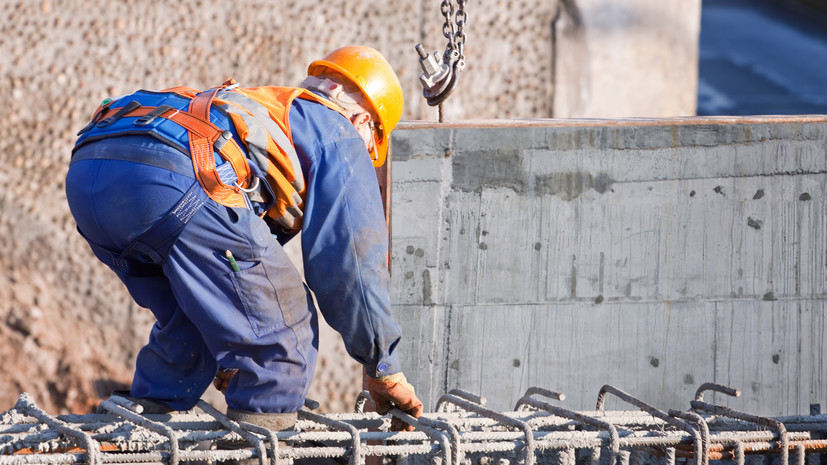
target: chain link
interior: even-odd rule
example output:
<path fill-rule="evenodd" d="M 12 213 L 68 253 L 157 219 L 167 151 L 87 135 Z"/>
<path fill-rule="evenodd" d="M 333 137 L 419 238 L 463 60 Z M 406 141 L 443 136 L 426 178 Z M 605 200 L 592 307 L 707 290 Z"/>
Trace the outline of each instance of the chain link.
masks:
<path fill-rule="evenodd" d="M 446 58 L 453 55 L 457 57 L 457 68 L 460 70 L 465 66 L 464 47 L 466 40 L 466 35 L 464 29 L 468 19 L 465 9 L 466 0 L 456 0 L 458 7 L 455 11 L 454 7 L 453 0 L 442 0 L 441 7 L 441 12 L 445 19 L 442 30 L 444 37 L 450 41 L 445 52 Z"/>
<path fill-rule="evenodd" d="M 452 16 L 454 16 L 454 11 L 453 0 L 442 0 L 441 7 L 441 12 L 445 19 L 442 30 L 444 37 L 449 40 L 448 50 L 456 50 L 456 33 L 455 26 L 452 20 Z"/>
<path fill-rule="evenodd" d="M 460 70 L 464 68 L 465 64 L 464 49 L 464 45 L 466 41 L 466 35 L 464 31 L 464 28 L 468 20 L 467 13 L 465 10 L 465 6 L 466 0 L 457 0 L 458 8 L 455 15 L 456 21 L 456 30 L 455 41 L 456 49 L 459 55 L 457 69 Z"/>

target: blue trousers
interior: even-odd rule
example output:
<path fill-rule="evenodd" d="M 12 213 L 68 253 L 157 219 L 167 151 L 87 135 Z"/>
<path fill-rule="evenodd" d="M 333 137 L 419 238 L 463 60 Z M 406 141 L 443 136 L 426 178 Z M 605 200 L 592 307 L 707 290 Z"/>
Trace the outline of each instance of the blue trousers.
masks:
<path fill-rule="evenodd" d="M 208 198 L 192 175 L 191 160 L 182 153 L 146 135 L 107 139 L 86 145 L 76 152 L 66 178 L 67 202 L 81 232 L 97 256 L 117 274 L 137 304 L 151 310 L 156 319 L 147 344 L 139 351 L 131 392 L 132 396 L 157 400 L 181 411 L 191 408 L 210 385 L 219 367 L 239 369 L 225 393 L 228 406 L 245 411 L 287 413 L 301 409 L 316 365 L 318 342 L 317 316 L 307 287 L 264 221 L 250 209 L 224 207 Z M 234 271 L 224 253 L 231 250 L 240 270 Z M 223 177 L 234 179 L 232 171 L 219 167 Z"/>

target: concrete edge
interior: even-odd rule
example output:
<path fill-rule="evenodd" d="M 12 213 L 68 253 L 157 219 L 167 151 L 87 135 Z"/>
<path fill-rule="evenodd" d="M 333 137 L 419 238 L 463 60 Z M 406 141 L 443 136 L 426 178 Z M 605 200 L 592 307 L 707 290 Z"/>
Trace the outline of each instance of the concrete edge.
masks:
<path fill-rule="evenodd" d="M 658 118 L 587 119 L 520 119 L 498 120 L 467 120 L 447 122 L 423 121 L 402 121 L 396 126 L 395 130 L 445 129 L 498 128 L 543 127 L 625 127 L 648 126 L 699 125 L 774 124 L 811 123 L 827 123 L 827 115 L 761 115 L 757 116 L 705 116 Z"/>

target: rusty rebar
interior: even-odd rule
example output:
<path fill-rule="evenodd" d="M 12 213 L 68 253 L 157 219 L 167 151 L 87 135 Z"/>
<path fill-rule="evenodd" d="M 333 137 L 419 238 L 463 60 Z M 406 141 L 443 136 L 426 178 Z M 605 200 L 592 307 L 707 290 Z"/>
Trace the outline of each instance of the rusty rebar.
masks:
<path fill-rule="evenodd" d="M 517 402 L 517 411 L 522 406 L 529 406 L 543 410 L 553 415 L 577 421 L 607 431 L 610 437 L 609 446 L 610 453 L 609 460 L 609 464 L 615 464 L 620 450 L 618 433 L 615 426 L 599 419 L 591 417 L 575 412 L 529 397 L 529 392 Z M 553 398 L 565 398 L 562 394 L 555 396 L 558 393 L 546 392 L 542 395 Z M 535 390 L 533 393 L 542 393 Z"/>
<path fill-rule="evenodd" d="M 347 423 L 326 418 L 323 416 L 309 411 L 301 410 L 298 413 L 299 417 L 311 420 L 339 431 L 347 432 L 351 437 L 351 452 L 350 465 L 356 465 L 361 464 L 364 458 L 360 436 L 360 433 L 354 426 Z"/>
<path fill-rule="evenodd" d="M 428 424 L 427 419 L 418 419 L 397 408 L 392 408 L 390 411 L 391 415 L 401 420 L 410 425 L 423 431 L 430 437 L 439 443 L 443 454 L 442 459 L 444 465 L 459 465 L 459 443 L 452 444 L 452 438 L 446 436 Z"/>
<path fill-rule="evenodd" d="M 782 422 L 774 419 L 752 415 L 734 410 L 724 406 L 714 405 L 699 401 L 691 401 L 690 403 L 693 409 L 698 410 L 702 410 L 711 414 L 725 416 L 772 428 L 778 432 L 780 444 L 780 459 L 781 465 L 788 465 L 789 449 L 789 437 L 786 428 Z"/>
<path fill-rule="evenodd" d="M 677 428 L 688 432 L 693 438 L 695 445 L 695 458 L 698 465 L 703 464 L 703 447 L 700 433 L 690 425 L 683 421 L 681 421 L 629 394 L 611 385 L 604 385 L 599 392 L 596 408 L 598 411 L 602 411 L 606 395 L 610 393 L 652 415 Z"/>
<path fill-rule="evenodd" d="M 524 421 L 508 417 L 500 413 L 485 407 L 480 403 L 476 403 L 453 394 L 445 394 L 439 400 L 438 405 L 443 402 L 451 403 L 461 408 L 492 419 L 501 423 L 518 429 L 523 432 L 525 441 L 523 451 L 524 461 L 525 465 L 533 465 L 535 460 L 534 453 L 535 445 L 532 428 Z M 484 402 L 484 397 L 479 399 Z"/>
<path fill-rule="evenodd" d="M 179 461 L 179 444 L 175 432 L 169 427 L 163 424 L 151 421 L 126 407 L 129 406 L 134 408 L 138 405 L 120 396 L 112 396 L 100 403 L 100 408 L 122 417 L 129 421 L 158 433 L 165 437 L 169 443 L 170 451 L 170 465 L 178 465 Z"/>
<path fill-rule="evenodd" d="M 668 415 L 690 421 L 697 424 L 701 440 L 701 457 L 697 459 L 698 465 L 709 465 L 709 457 L 708 455 L 710 443 L 708 426 L 705 420 L 699 415 L 693 412 L 686 412 L 674 410 L 670 410 Z"/>
<path fill-rule="evenodd" d="M 479 465 L 549 463 L 558 465 L 589 464 L 633 465 L 676 464 L 676 458 L 693 459 L 700 465 L 708 465 L 709 460 L 732 460 L 738 465 L 745 465 L 745 456 L 754 454 L 793 455 L 794 465 L 806 465 L 815 454 L 827 453 L 827 439 L 822 439 L 827 427 L 827 415 L 764 418 L 697 401 L 691 402 L 693 410 L 663 412 L 611 386 L 601 391 L 597 411 L 571 411 L 535 397 L 559 398 L 563 395 L 541 388 L 530 388 L 511 412 L 498 412 L 481 405 L 482 397 L 455 393 L 440 398 L 441 412 L 424 414 L 418 419 L 394 409 L 392 415 L 416 427 L 414 432 L 390 432 L 384 427 L 389 419 L 374 412 L 342 414 L 301 413 L 293 431 L 275 431 L 242 422 L 234 422 L 208 404 L 199 402 L 199 410 L 162 415 L 138 414 L 115 398 L 108 399 L 99 414 L 50 416 L 38 408 L 28 395 L 22 396 L 13 410 L 0 415 L 0 465 L 23 465 L 91 463 L 150 463 L 211 462 L 254 459 L 261 463 L 285 464 L 298 459 L 332 458 L 349 460 L 351 465 L 362 464 L 365 457 L 417 457 L 444 465 L 467 465 L 486 457 Z M 603 411 L 605 396 L 611 392 L 641 410 Z M 220 441 L 244 441 L 250 445 L 239 449 L 202 450 L 202 442 L 213 443 Z M 602 450 L 612 452 L 601 457 Z"/>
<path fill-rule="evenodd" d="M 440 397 L 437 402 L 436 409 L 435 407 L 436 412 L 444 412 L 446 407 L 451 404 L 452 404 L 445 395 L 451 395 L 476 404 L 483 406 L 487 403 L 487 398 L 459 389 L 453 389 L 446 394 Z"/>
<path fill-rule="evenodd" d="M 720 384 L 708 382 L 700 385 L 696 392 L 694 400 L 699 401 L 703 401 L 703 395 L 705 391 L 713 391 L 718 392 L 734 397 L 739 397 L 741 394 L 741 390 Z"/>
<path fill-rule="evenodd" d="M 14 408 L 19 411 L 43 422 L 61 433 L 78 439 L 83 445 L 86 452 L 84 461 L 90 465 L 97 465 L 101 460 L 99 446 L 90 435 L 80 430 L 72 428 L 66 423 L 49 415 L 36 406 L 35 402 L 28 393 L 22 393 L 19 396 Z"/>

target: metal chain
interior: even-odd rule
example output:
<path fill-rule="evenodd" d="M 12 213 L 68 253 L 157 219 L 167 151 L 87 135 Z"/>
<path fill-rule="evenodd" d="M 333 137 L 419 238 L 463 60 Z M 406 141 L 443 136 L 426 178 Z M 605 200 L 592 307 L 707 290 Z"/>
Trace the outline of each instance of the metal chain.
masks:
<path fill-rule="evenodd" d="M 441 7 L 441 11 L 445 19 L 443 26 L 443 36 L 449 40 L 447 50 L 456 50 L 456 35 L 455 26 L 451 18 L 454 14 L 453 0 L 442 0 Z"/>
<path fill-rule="evenodd" d="M 455 56 L 457 63 L 457 70 L 461 70 L 465 67 L 464 47 L 466 40 L 466 36 L 464 28 L 468 20 L 467 12 L 465 10 L 465 5 L 467 0 L 456 0 L 458 8 L 454 10 L 453 0 L 443 0 L 441 4 L 441 12 L 445 19 L 443 26 L 443 36 L 449 40 L 445 53 L 446 59 L 452 55 Z"/>
<path fill-rule="evenodd" d="M 465 6 L 466 0 L 457 0 L 458 6 L 455 17 L 457 26 L 455 39 L 456 49 L 459 54 L 459 58 L 457 66 L 457 70 L 461 70 L 465 67 L 464 46 L 466 39 L 466 35 L 464 31 L 464 28 L 468 20 L 467 13 L 465 10 Z"/>

